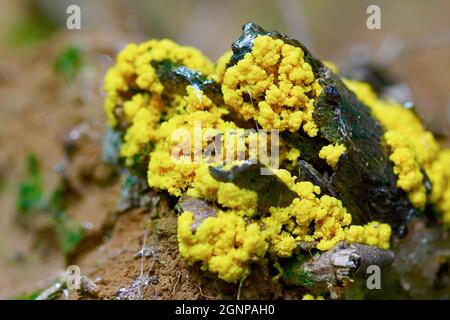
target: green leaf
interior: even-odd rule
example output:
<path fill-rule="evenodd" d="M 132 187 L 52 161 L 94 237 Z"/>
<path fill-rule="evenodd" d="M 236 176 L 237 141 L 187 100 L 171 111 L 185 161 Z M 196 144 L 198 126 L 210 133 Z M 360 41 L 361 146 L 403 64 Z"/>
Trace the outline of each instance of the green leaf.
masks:
<path fill-rule="evenodd" d="M 78 48 L 71 46 L 65 49 L 60 54 L 55 61 L 54 67 L 57 73 L 61 75 L 70 81 L 74 80 L 79 72 L 83 66 L 83 57 L 82 53 Z"/>
<path fill-rule="evenodd" d="M 37 210 L 42 206 L 43 198 L 43 187 L 41 177 L 39 162 L 34 154 L 30 154 L 27 158 L 26 163 L 26 177 L 23 181 L 19 183 L 17 201 L 16 205 L 18 212 L 23 213 L 28 213 L 33 210 Z"/>
<path fill-rule="evenodd" d="M 59 238 L 59 243 L 61 251 L 66 254 L 71 252 L 78 244 L 84 237 L 85 233 L 83 227 L 73 222 L 68 214 L 64 211 L 56 211 L 52 212 L 53 222 L 53 226 L 58 234 Z"/>
<path fill-rule="evenodd" d="M 49 213 L 56 214 L 64 210 L 65 208 L 65 203 L 63 195 L 63 193 L 60 189 L 56 189 L 51 193 L 47 202 L 46 208 Z"/>
<path fill-rule="evenodd" d="M 9 35 L 9 41 L 13 46 L 17 46 L 19 47 L 36 45 L 41 43 L 50 37 L 57 29 L 56 25 L 44 17 L 40 16 L 33 15 L 20 20 L 14 24 L 11 28 L 11 32 Z"/>
<path fill-rule="evenodd" d="M 12 300 L 34 300 L 40 295 L 41 291 L 38 291 L 38 290 L 31 293 L 23 295 L 20 295 L 12 298 Z"/>
<path fill-rule="evenodd" d="M 80 226 L 73 226 L 65 225 L 59 228 L 60 241 L 60 245 L 61 249 L 65 254 L 69 253 L 74 250 L 79 243 L 83 240 L 84 236 L 84 229 Z"/>

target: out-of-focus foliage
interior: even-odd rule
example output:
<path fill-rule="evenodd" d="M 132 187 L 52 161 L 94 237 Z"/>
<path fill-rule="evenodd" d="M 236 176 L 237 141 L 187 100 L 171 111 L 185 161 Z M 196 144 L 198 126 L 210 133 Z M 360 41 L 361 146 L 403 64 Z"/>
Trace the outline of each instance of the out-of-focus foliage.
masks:
<path fill-rule="evenodd" d="M 49 218 L 48 224 L 53 228 L 58 235 L 60 241 L 59 246 L 64 253 L 70 253 L 82 239 L 84 235 L 84 231 L 82 227 L 74 223 L 66 212 L 65 187 L 63 183 L 50 193 L 48 197 L 45 196 L 44 185 L 39 162 L 37 158 L 34 154 L 30 154 L 27 158 L 26 163 L 26 177 L 19 185 L 17 201 L 17 212 L 22 215 L 25 214 L 31 218 L 39 214 L 43 214 Z"/>
<path fill-rule="evenodd" d="M 42 43 L 55 33 L 58 28 L 55 22 L 46 17 L 41 11 L 35 2 L 30 1 L 25 4 L 29 7 L 26 15 L 25 15 L 10 26 L 9 43 L 15 46 L 30 46 Z"/>
<path fill-rule="evenodd" d="M 55 60 L 54 67 L 57 73 L 59 74 L 69 81 L 74 80 L 77 75 L 83 67 L 83 55 L 81 50 L 74 46 L 69 46 L 62 51 Z"/>
<path fill-rule="evenodd" d="M 26 178 L 19 184 L 18 197 L 16 206 L 18 211 L 21 213 L 29 213 L 33 210 L 37 210 L 41 206 L 43 193 L 43 189 L 42 182 L 41 173 L 38 161 L 34 154 L 29 154 L 26 161 Z"/>

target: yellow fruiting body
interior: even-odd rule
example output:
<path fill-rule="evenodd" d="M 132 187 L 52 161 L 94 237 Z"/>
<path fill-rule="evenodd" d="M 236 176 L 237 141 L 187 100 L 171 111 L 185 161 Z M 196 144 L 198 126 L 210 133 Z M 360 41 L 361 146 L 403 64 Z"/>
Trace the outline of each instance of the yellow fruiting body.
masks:
<path fill-rule="evenodd" d="M 190 264 L 201 263 L 202 269 L 215 273 L 226 282 L 236 282 L 248 276 L 252 262 L 268 257 L 285 258 L 292 256 L 301 242 L 315 243 L 315 248 L 321 251 L 329 250 L 340 241 L 359 243 L 386 249 L 390 246 L 391 228 L 389 224 L 373 221 L 362 226 L 352 224 L 352 216 L 338 198 L 323 194 L 321 188 L 308 181 L 302 181 L 285 169 L 275 169 L 274 173 L 296 196 L 287 207 L 270 207 L 264 214 L 258 211 L 258 192 L 238 187 L 232 182 L 220 182 L 210 175 L 210 166 L 224 166 L 229 168 L 241 162 L 225 163 L 223 155 L 230 151 L 233 155 L 244 154 L 253 160 L 257 155 L 249 149 L 250 139 L 259 139 L 259 132 L 247 135 L 244 144 L 238 145 L 234 138 L 242 133 L 238 124 L 243 120 L 250 124 L 255 121 L 263 128 L 294 132 L 301 130 L 310 137 L 318 136 L 319 129 L 313 119 L 315 101 L 322 94 L 322 88 L 305 58 L 302 49 L 268 36 L 259 36 L 254 39 L 252 50 L 234 65 L 230 65 L 231 51 L 224 54 L 215 66 L 195 48 L 180 46 L 169 40 L 153 40 L 140 44 L 130 44 L 118 55 L 116 65 L 105 75 L 104 88 L 107 95 L 104 106 L 110 125 L 123 131 L 120 153 L 127 166 L 133 164 L 134 158 L 146 151 L 149 159 L 147 177 L 149 186 L 177 197 L 185 195 L 201 199 L 218 208 L 215 216 L 209 217 L 192 227 L 196 218 L 193 212 L 185 211 L 178 217 L 178 236 L 180 255 Z M 432 134 L 425 130 L 414 113 L 395 102 L 379 99 L 368 84 L 344 79 L 345 83 L 369 109 L 385 130 L 383 138 L 397 177 L 397 186 L 406 192 L 411 203 L 422 210 L 429 199 L 442 212 L 444 221 L 450 225 L 450 149 L 441 149 Z M 209 97 L 194 84 L 187 85 L 182 92 L 168 94 L 158 77 L 152 63 L 166 60 L 183 65 L 212 79 L 219 84 L 223 95 L 223 102 Z M 339 170 L 338 166 L 347 150 L 343 143 L 334 143 L 323 147 L 318 154 L 332 169 Z M 282 160 L 291 170 L 302 157 L 300 150 L 282 142 L 280 146 Z M 205 156 L 204 151 L 216 137 L 224 138 L 221 158 L 214 155 Z M 427 199 L 424 172 L 432 182 L 431 193 Z M 303 299 L 314 299 L 308 293 Z M 237 115 L 240 121 L 230 121 Z M 228 134 L 231 129 L 235 136 Z"/>
<path fill-rule="evenodd" d="M 198 227 L 194 232 L 190 229 L 195 218 L 191 212 L 187 211 L 178 216 L 178 234 L 179 248 L 181 256 L 190 264 L 200 261 L 202 262 L 202 268 L 218 274 L 218 277 L 228 282 L 237 282 L 247 275 L 250 271 L 250 266 L 251 262 L 265 255 L 267 248 L 267 244 L 264 240 L 264 235 L 256 223 L 246 224 L 245 220 L 240 216 L 234 213 L 227 213 L 219 212 L 217 216 L 206 218 Z"/>
<path fill-rule="evenodd" d="M 439 174 L 433 174 L 433 168 L 440 167 L 437 163 L 448 160 L 439 159 L 440 149 L 439 145 L 431 133 L 425 129 L 413 111 L 402 106 L 394 101 L 380 100 L 370 86 L 366 83 L 344 79 L 344 81 L 348 88 L 354 92 L 358 99 L 367 105 L 371 110 L 373 115 L 386 128 L 385 139 L 391 150 L 390 160 L 395 164 L 395 172 L 398 176 L 398 186 L 407 193 L 412 204 L 419 208 L 423 208 L 426 202 L 426 195 L 423 176 L 421 170 L 421 166 L 429 176 L 433 186 L 438 184 L 443 174 L 442 170 L 438 169 Z M 442 198 L 440 192 L 433 187 L 432 202 L 442 207 L 437 200 Z M 444 216 L 450 215 L 449 213 L 444 212 Z M 449 167 L 450 162 L 446 162 Z"/>
<path fill-rule="evenodd" d="M 314 98 L 320 95 L 322 88 L 314 77 L 311 67 L 304 59 L 303 49 L 285 43 L 279 39 L 274 39 L 268 36 L 259 36 L 254 41 L 252 51 L 248 53 L 235 65 L 226 69 L 223 77 L 222 90 L 225 103 L 239 113 L 245 120 L 254 119 L 265 129 L 274 129 L 296 131 L 302 127 L 305 132 L 312 137 L 317 135 L 318 129 L 312 118 L 314 110 Z"/>
<path fill-rule="evenodd" d="M 394 168 L 394 172 L 398 177 L 397 186 L 407 192 L 409 199 L 414 206 L 422 209 L 426 203 L 426 190 L 424 184 L 424 179 L 418 162 L 411 147 L 408 145 L 403 136 L 396 131 L 387 131 L 384 136 L 387 144 L 391 147 L 392 152 L 389 158 L 395 165 Z"/>
<path fill-rule="evenodd" d="M 162 102 L 143 94 L 136 94 L 131 100 L 124 102 L 124 112 L 127 119 L 131 124 L 124 137 L 124 142 L 121 147 L 121 157 L 130 158 L 139 153 L 143 146 L 156 140 L 156 129 L 159 123 L 162 109 L 163 109 Z"/>
<path fill-rule="evenodd" d="M 198 198 L 205 199 L 209 201 L 216 202 L 224 208 L 230 209 L 226 212 L 233 212 L 242 216 L 251 216 L 257 214 L 257 206 L 258 196 L 256 192 L 250 190 L 242 189 L 230 182 L 219 182 L 212 177 L 209 172 L 209 166 L 206 164 L 202 164 L 198 169 L 191 188 L 187 191 L 187 195 Z"/>
<path fill-rule="evenodd" d="M 314 297 L 313 295 L 309 294 L 305 294 L 304 296 L 303 294 L 302 300 L 326 300 L 321 296 Z"/>
<path fill-rule="evenodd" d="M 426 171 L 432 183 L 432 188 L 431 199 L 432 203 L 435 203 L 442 214 L 444 223 L 448 226 L 450 226 L 450 149 L 442 149 L 438 154 L 436 159 L 429 167 Z"/>
<path fill-rule="evenodd" d="M 198 111 L 187 114 L 175 115 L 166 122 L 162 123 L 158 131 L 156 147 L 150 154 L 150 158 L 148 176 L 149 186 L 165 190 L 176 196 L 180 196 L 192 183 L 196 175 L 196 170 L 203 162 L 207 163 L 207 159 L 194 159 L 197 153 L 198 157 L 207 145 L 207 141 L 202 141 L 198 142 L 199 148 L 196 148 L 195 137 L 196 123 L 199 129 L 210 130 L 210 132 L 216 134 L 223 133 L 228 129 L 237 127 L 233 123 L 224 121 L 221 116 L 227 111 L 218 108 L 213 111 Z M 181 152 L 180 158 L 175 158 L 179 154 L 174 154 L 180 145 L 187 145 L 186 152 Z M 174 135 L 178 129 L 181 141 L 177 141 Z M 183 141 L 186 137 L 189 141 Z"/>
<path fill-rule="evenodd" d="M 286 155 L 286 158 L 292 162 L 292 164 L 295 164 L 300 157 L 301 153 L 298 149 L 295 148 L 291 148 Z"/>
<path fill-rule="evenodd" d="M 389 249 L 390 245 L 391 228 L 389 224 L 381 223 L 374 221 L 363 226 L 353 225 L 346 229 L 344 238 L 346 241 L 353 242 L 379 247 L 383 249 Z"/>
<path fill-rule="evenodd" d="M 104 89 L 107 95 L 105 102 L 105 110 L 108 117 L 109 124 L 116 127 L 117 121 L 115 113 L 115 109 L 129 99 L 124 98 L 131 89 L 144 90 L 155 95 L 161 95 L 164 89 L 163 85 L 161 84 L 151 63 L 168 60 L 185 65 L 193 70 L 198 71 L 206 75 L 214 73 L 214 64 L 198 50 L 194 48 L 190 47 L 181 46 L 172 41 L 167 39 L 161 40 L 152 40 L 139 44 L 130 44 L 118 54 L 116 61 L 116 65 L 108 70 L 104 80 Z"/>
<path fill-rule="evenodd" d="M 225 73 L 227 69 L 227 65 L 232 57 L 233 53 L 231 50 L 229 50 L 219 58 L 216 64 L 215 72 L 212 76 L 212 78 L 217 82 L 222 84 L 223 80 Z"/>
<path fill-rule="evenodd" d="M 319 157 L 322 159 L 326 160 L 327 164 L 333 168 L 334 169 L 337 165 L 341 156 L 346 152 L 346 147 L 342 144 L 333 144 L 325 146 L 319 151 Z"/>
<path fill-rule="evenodd" d="M 336 198 L 325 195 L 319 197 L 321 192 L 320 188 L 309 182 L 295 182 L 296 177 L 292 177 L 288 171 L 280 169 L 275 172 L 279 178 L 293 191 L 299 196 L 292 201 L 291 205 L 285 208 L 270 208 L 270 215 L 261 219 L 265 226 L 265 231 L 270 242 L 269 250 L 280 257 L 287 257 L 291 256 L 299 241 L 303 241 L 307 242 L 318 241 L 317 248 L 321 250 L 327 250 L 343 238 L 344 232 L 343 228 L 351 223 L 351 216 L 342 205 L 342 202 Z M 314 229 L 311 233 L 310 226 L 314 222 Z"/>

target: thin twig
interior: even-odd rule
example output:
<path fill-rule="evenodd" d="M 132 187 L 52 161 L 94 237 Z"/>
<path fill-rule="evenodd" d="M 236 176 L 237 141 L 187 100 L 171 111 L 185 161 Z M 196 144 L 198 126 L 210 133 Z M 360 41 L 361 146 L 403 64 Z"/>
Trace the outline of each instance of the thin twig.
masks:
<path fill-rule="evenodd" d="M 172 295 L 175 291 L 176 287 L 178 284 L 181 278 L 181 276 L 182 276 L 180 271 L 177 271 L 178 276 L 177 279 L 176 283 L 175 283 L 173 288 L 170 294 L 169 293 L 169 297 L 172 296 Z"/>
<path fill-rule="evenodd" d="M 214 297 L 208 296 L 204 294 L 203 293 L 200 285 L 198 286 L 200 293 L 200 295 L 208 299 L 212 299 L 211 300 L 215 299 Z"/>

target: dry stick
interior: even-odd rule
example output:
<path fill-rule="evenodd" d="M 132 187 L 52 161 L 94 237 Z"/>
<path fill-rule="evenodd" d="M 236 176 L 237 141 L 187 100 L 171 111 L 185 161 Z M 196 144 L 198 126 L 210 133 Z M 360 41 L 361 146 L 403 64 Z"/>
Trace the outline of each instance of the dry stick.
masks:
<path fill-rule="evenodd" d="M 242 284 L 239 284 L 238 289 L 237 296 L 237 300 L 240 300 L 240 295 L 242 286 L 240 285 Z"/>
<path fill-rule="evenodd" d="M 172 295 L 175 291 L 176 287 L 178 284 L 180 280 L 182 275 L 180 271 L 177 271 L 177 275 L 178 274 L 177 280 L 170 294 L 169 293 L 169 297 L 172 296 Z"/>
<path fill-rule="evenodd" d="M 248 273 L 245 277 L 241 278 L 241 280 L 239 282 L 237 296 L 237 300 L 241 300 L 240 299 L 241 290 L 248 275 Z"/>
<path fill-rule="evenodd" d="M 141 256 L 141 263 L 140 270 L 140 274 L 138 279 L 142 280 L 144 276 L 144 266 L 145 250 L 147 247 L 146 248 L 148 233 L 148 228 L 147 223 L 144 230 L 144 235 L 142 247 L 140 252 Z M 140 285 L 138 288 L 138 294 L 139 298 L 142 298 L 142 291 Z M 146 284 L 144 287 L 144 291 L 147 286 Z"/>
<path fill-rule="evenodd" d="M 141 264 L 140 277 L 143 277 L 144 264 L 145 248 L 146 250 L 147 236 L 148 230 L 147 223 L 144 232 L 144 236 L 143 243 L 141 251 Z"/>
<path fill-rule="evenodd" d="M 147 235 L 147 226 L 144 231 L 143 250 L 142 248 L 141 257 L 141 267 L 139 279 L 142 280 L 143 278 L 144 260 L 144 255 Z M 141 300 L 142 297 L 142 291 L 140 285 L 138 288 L 138 295 Z M 144 289 L 145 289 L 147 285 L 144 285 Z"/>
<path fill-rule="evenodd" d="M 307 273 L 317 286 L 322 286 L 330 291 L 332 299 L 340 298 L 343 292 L 342 290 L 346 283 L 352 281 L 352 275 L 358 275 L 365 274 L 367 267 L 371 265 L 375 265 L 382 267 L 391 265 L 394 260 L 394 255 L 393 251 L 380 249 L 376 247 L 358 244 L 356 243 L 351 244 L 344 242 L 339 242 L 336 246 L 325 252 L 319 256 L 314 256 L 302 263 L 300 267 L 303 271 Z"/>
<path fill-rule="evenodd" d="M 63 286 L 63 281 L 58 281 L 48 288 L 41 293 L 35 300 L 49 300 L 51 296 L 52 296 L 62 291 L 64 287 Z"/>
<path fill-rule="evenodd" d="M 31 286 L 29 285 L 20 289 L 19 291 L 28 292 L 45 287 L 48 288 L 54 284 L 55 283 L 55 279 L 59 279 L 63 277 L 64 277 L 65 272 L 64 271 L 60 271 L 58 272 L 53 272 L 52 275 L 40 280 Z"/>
<path fill-rule="evenodd" d="M 211 300 L 215 299 L 214 297 L 208 296 L 204 294 L 203 293 L 200 285 L 198 286 L 200 293 L 200 295 L 208 299 L 212 299 Z"/>

